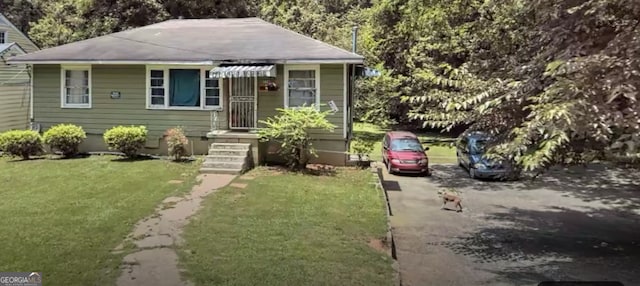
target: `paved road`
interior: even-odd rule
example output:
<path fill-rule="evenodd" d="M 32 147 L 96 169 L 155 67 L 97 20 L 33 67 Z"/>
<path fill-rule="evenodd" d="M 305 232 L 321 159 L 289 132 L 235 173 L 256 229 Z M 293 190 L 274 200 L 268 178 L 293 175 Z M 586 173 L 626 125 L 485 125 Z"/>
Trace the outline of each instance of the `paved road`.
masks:
<path fill-rule="evenodd" d="M 602 166 L 593 166 L 587 170 L 581 168 L 556 170 L 535 181 L 497 182 L 470 180 L 459 167 L 451 165 L 434 166 L 433 177 L 427 178 L 384 174 L 385 179 L 383 183 L 388 191 L 392 212 L 392 222 L 403 286 L 440 285 L 535 285 L 545 280 L 617 280 L 629 285 L 640 285 L 640 181 L 640 172 L 623 171 Z M 462 192 L 465 211 L 461 213 L 443 210 L 436 190 L 451 187 Z"/>

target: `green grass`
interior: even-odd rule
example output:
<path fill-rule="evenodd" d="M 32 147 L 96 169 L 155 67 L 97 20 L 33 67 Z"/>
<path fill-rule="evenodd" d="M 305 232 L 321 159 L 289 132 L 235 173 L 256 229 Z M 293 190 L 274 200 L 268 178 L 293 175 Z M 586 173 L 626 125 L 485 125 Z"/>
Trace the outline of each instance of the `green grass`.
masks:
<path fill-rule="evenodd" d="M 132 229 L 133 224 L 144 217 L 152 214 L 156 205 L 169 195 L 183 192 L 192 186 L 198 164 L 192 163 L 179 164 L 161 160 L 150 160 L 129 162 L 113 161 L 117 157 L 105 156 L 93 156 L 88 158 L 62 160 L 46 159 L 23 161 L 11 161 L 6 158 L 0 158 L 0 250 L 0 268 L 4 271 L 42 271 L 46 285 L 113 285 L 123 254 L 115 255 L 110 253 Z M 183 185 L 168 185 L 170 179 L 184 180 Z"/>
<path fill-rule="evenodd" d="M 188 277 L 199 285 L 392 285 L 391 257 L 368 246 L 369 240 L 384 237 L 386 230 L 386 216 L 380 192 L 371 183 L 372 175 L 369 171 L 342 169 L 334 176 L 316 176 L 285 173 L 281 174 L 261 168 L 250 172 L 257 178 L 241 182 L 249 184 L 245 189 L 225 188 L 207 199 L 203 209 L 185 230 L 186 243 L 180 252 Z"/>
<path fill-rule="evenodd" d="M 425 145 L 429 147 L 427 153 L 430 163 L 457 163 L 455 150 L 451 144 L 453 138 L 437 133 L 417 133 L 421 141 L 433 142 Z M 390 130 L 383 129 L 375 125 L 366 123 L 354 123 L 354 137 L 374 142 L 374 149 L 370 156 L 371 160 L 382 161 L 382 142 L 385 133 Z"/>

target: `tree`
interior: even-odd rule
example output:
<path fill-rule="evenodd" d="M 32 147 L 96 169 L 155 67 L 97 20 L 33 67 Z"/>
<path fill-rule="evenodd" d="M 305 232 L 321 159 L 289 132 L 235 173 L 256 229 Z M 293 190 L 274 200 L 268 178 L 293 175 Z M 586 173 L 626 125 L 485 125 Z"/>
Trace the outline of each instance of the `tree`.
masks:
<path fill-rule="evenodd" d="M 181 17 L 190 18 L 230 18 L 237 17 L 241 18 L 246 17 L 253 17 L 257 15 L 259 9 L 257 0 L 230 0 L 208 1 L 178 0 L 161 0 L 162 4 L 171 17 L 172 18 L 177 18 Z"/>
<path fill-rule="evenodd" d="M 51 47 L 60 45 L 84 39 L 86 38 L 84 28 L 86 21 L 82 15 L 87 7 L 87 3 L 73 0 L 59 0 L 59 1 L 45 3 L 43 7 L 43 17 L 33 24 L 29 32 L 29 36 L 42 48 Z"/>
<path fill-rule="evenodd" d="M 31 22 L 34 22 L 39 19 L 42 15 L 42 5 L 40 1 L 24 0 L 2 0 L 0 3 L 0 10 L 8 19 L 12 23 L 23 33 L 27 34 L 31 26 Z"/>
<path fill-rule="evenodd" d="M 154 23 L 167 19 L 168 15 L 156 0 L 118 0 L 114 1 L 108 0 L 58 0 L 45 3 L 43 9 L 43 17 L 33 24 L 29 32 L 32 39 L 42 47 L 52 47 L 107 34 Z"/>
<path fill-rule="evenodd" d="M 311 0 L 265 0 L 260 6 L 260 16 L 266 20 L 273 23 L 311 37 L 348 50 L 351 50 L 351 32 L 353 26 L 360 26 L 366 24 L 365 10 L 371 3 L 367 0 L 325 0 L 321 1 Z"/>
<path fill-rule="evenodd" d="M 550 0 L 460 1 L 409 1 L 404 4 L 386 0 L 377 15 L 391 15 L 391 24 L 396 33 L 380 40 L 376 48 L 379 59 L 393 72 L 391 76 L 402 79 L 401 94 L 411 109 L 410 118 L 424 122 L 425 126 L 448 129 L 458 126 L 486 130 L 497 136 L 491 149 L 493 156 L 512 158 L 527 171 L 558 163 L 581 163 L 600 158 L 611 152 L 638 153 L 640 144 L 640 106 L 637 99 L 640 82 L 640 19 L 640 2 L 627 0 L 554 1 Z M 408 51 L 400 55 L 392 54 L 401 48 Z M 400 20 L 388 10 L 401 12 Z"/>

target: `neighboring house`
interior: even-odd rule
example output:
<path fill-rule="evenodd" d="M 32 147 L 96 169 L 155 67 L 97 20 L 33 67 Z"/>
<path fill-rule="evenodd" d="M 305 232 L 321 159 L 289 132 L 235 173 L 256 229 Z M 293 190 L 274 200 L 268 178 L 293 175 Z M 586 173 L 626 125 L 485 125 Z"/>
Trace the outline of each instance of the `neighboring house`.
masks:
<path fill-rule="evenodd" d="M 33 112 L 34 122 L 44 130 L 58 123 L 71 123 L 83 126 L 89 137 L 82 149 L 92 151 L 106 150 L 101 136 L 105 130 L 116 125 L 146 125 L 150 133 L 146 151 L 152 153 L 165 153 L 163 134 L 170 127 L 184 126 L 195 154 L 206 154 L 210 144 L 215 142 L 234 143 L 252 143 L 254 162 L 264 161 L 274 151 L 273 145 L 259 144 L 255 131 L 259 126 L 259 122 L 277 114 L 277 108 L 314 104 L 324 110 L 336 110 L 328 118 L 336 127 L 335 132 L 316 133 L 314 146 L 319 150 L 319 162 L 340 165 L 345 164 L 351 132 L 352 119 L 351 70 L 363 62 L 363 57 L 261 20 L 257 18 L 235 19 L 197 19 L 171 20 L 139 28 L 48 49 L 12 58 L 11 63 L 33 65 L 33 83 L 34 91 Z"/>
<path fill-rule="evenodd" d="M 25 64 L 7 64 L 7 58 L 31 52 L 37 51 L 38 47 L 26 36 L 22 32 L 9 22 L 5 16 L 0 13 L 0 132 L 12 129 L 24 129 L 28 127 L 29 115 L 30 85 L 30 75 L 29 66 Z"/>

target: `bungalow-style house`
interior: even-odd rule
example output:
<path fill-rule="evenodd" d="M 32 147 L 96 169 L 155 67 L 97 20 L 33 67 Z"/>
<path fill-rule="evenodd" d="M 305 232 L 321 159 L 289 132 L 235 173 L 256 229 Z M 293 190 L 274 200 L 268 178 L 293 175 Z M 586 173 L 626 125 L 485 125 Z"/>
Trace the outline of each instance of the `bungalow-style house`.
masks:
<path fill-rule="evenodd" d="M 11 63 L 33 65 L 33 120 L 43 131 L 55 124 L 70 123 L 83 126 L 89 137 L 81 148 L 85 151 L 98 151 L 107 150 L 101 137 L 105 130 L 117 125 L 145 125 L 150 132 L 146 148 L 149 153 L 166 153 L 163 135 L 168 128 L 182 125 L 190 139 L 194 154 L 222 154 L 209 149 L 234 149 L 232 145 L 219 143 L 250 144 L 254 164 L 269 159 L 274 150 L 274 144 L 259 143 L 255 130 L 260 127 L 259 121 L 278 114 L 276 108 L 291 108 L 311 104 L 332 112 L 328 118 L 336 127 L 334 132 L 316 133 L 314 146 L 319 150 L 319 157 L 315 162 L 342 165 L 346 164 L 352 121 L 351 75 L 354 68 L 364 62 L 362 56 L 319 41 L 256 18 L 234 19 L 187 19 L 171 20 L 143 27 L 47 49 L 12 58 Z"/>
<path fill-rule="evenodd" d="M 0 132 L 12 129 L 24 129 L 28 127 L 30 91 L 30 73 L 29 66 L 25 64 L 8 64 L 7 59 L 11 57 L 31 52 L 37 51 L 38 47 L 26 36 L 9 21 L 4 15 L 0 14 Z"/>

